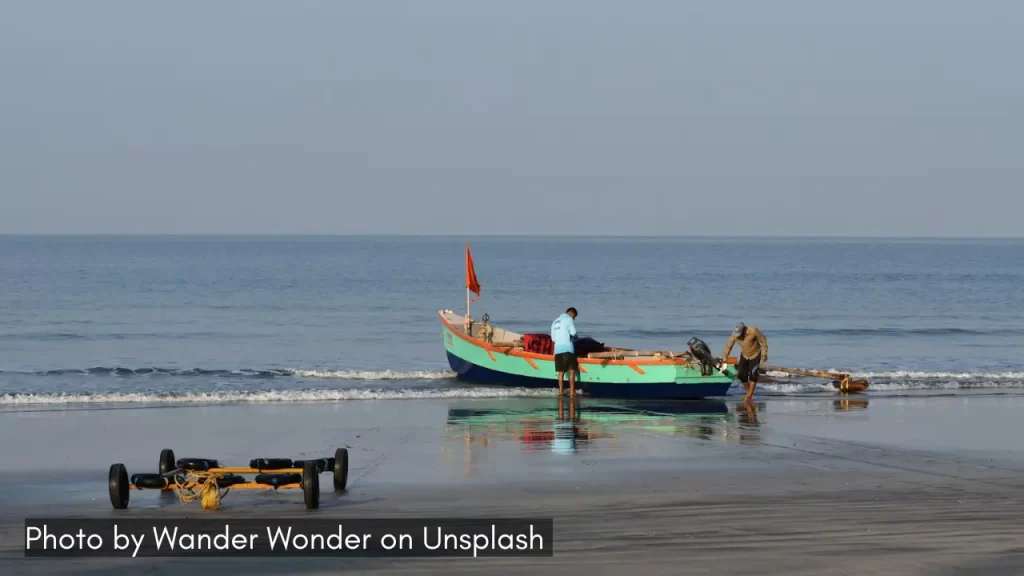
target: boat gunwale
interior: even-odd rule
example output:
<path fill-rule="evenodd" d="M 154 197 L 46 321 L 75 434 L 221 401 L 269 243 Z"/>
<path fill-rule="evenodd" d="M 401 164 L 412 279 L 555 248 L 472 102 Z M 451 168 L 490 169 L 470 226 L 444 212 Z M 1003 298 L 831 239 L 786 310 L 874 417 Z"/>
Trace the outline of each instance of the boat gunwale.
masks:
<path fill-rule="evenodd" d="M 554 361 L 554 355 L 547 355 L 501 347 L 496 347 L 474 338 L 460 331 L 445 318 L 444 311 L 439 311 L 438 314 L 444 326 L 457 336 L 470 344 L 490 352 L 511 356 L 549 361 Z M 576 358 L 579 364 L 625 366 L 630 367 L 640 365 L 681 366 L 691 364 L 682 358 L 669 359 L 641 358 L 616 360 L 612 359 L 588 358 Z M 728 364 L 735 364 L 737 360 L 731 357 L 724 360 Z"/>

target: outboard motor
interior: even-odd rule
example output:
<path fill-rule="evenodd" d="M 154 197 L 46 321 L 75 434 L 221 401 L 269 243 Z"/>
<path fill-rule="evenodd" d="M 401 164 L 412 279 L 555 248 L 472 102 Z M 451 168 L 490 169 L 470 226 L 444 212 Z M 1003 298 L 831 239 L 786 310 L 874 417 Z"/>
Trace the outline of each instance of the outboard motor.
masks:
<path fill-rule="evenodd" d="M 713 374 L 716 364 L 716 359 L 715 359 L 706 343 L 698 338 L 694 337 L 689 340 L 688 344 L 689 350 L 693 357 L 700 362 L 702 376 L 709 376 Z"/>

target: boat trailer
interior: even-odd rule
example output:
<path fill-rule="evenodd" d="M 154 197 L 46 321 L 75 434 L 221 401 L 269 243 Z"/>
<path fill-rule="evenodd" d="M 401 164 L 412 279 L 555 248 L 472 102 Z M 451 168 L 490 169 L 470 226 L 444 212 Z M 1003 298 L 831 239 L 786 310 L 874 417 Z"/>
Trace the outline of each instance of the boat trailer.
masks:
<path fill-rule="evenodd" d="M 306 509 L 319 508 L 319 473 L 332 472 L 335 491 L 344 491 L 347 485 L 348 471 L 348 452 L 346 448 L 337 448 L 334 458 L 295 460 L 284 458 L 259 458 L 250 460 L 249 467 L 223 467 L 217 460 L 201 458 L 188 458 L 176 459 L 172 449 L 165 449 L 160 452 L 158 473 L 135 473 L 130 478 L 123 463 L 112 464 L 109 471 L 109 493 L 114 509 L 124 509 L 128 507 L 130 490 L 159 490 L 163 492 L 176 491 L 183 505 L 200 498 L 203 509 L 219 509 L 221 499 L 232 489 L 302 489 Z M 242 475 L 256 475 L 251 481 Z"/>

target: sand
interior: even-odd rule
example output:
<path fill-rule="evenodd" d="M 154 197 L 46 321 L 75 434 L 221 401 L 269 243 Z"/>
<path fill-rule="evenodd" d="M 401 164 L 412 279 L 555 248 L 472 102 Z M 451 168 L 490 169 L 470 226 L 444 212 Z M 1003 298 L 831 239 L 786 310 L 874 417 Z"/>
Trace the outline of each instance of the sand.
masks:
<path fill-rule="evenodd" d="M 1021 436 L 1020 397 L 932 397 L 843 402 L 813 399 L 765 400 L 752 415 L 732 402 L 706 404 L 698 413 L 672 414 L 653 406 L 582 401 L 574 440 L 561 438 L 556 399 L 397 401 L 297 404 L 22 411 L 0 413 L 0 436 L 6 444 L 0 470 L 0 570 L 6 573 L 178 572 L 201 569 L 227 573 L 278 574 L 350 571 L 373 573 L 560 573 L 619 574 L 641 569 L 643 574 L 1016 574 L 1024 571 L 1024 551 L 1019 534 L 1024 461 L 1015 439 Z M 112 511 L 106 492 L 106 471 L 113 461 L 126 463 L 129 473 L 155 471 L 160 448 L 172 447 L 179 456 L 209 457 L 241 464 L 254 457 L 326 456 L 342 445 L 350 447 L 350 490 L 331 494 L 325 480 L 319 517 L 552 516 L 555 520 L 554 558 L 470 559 L 93 559 L 45 560 L 23 558 L 23 521 L 26 516 L 146 517 L 219 516 L 267 518 L 306 517 L 299 492 L 228 494 L 221 511 L 207 512 L 149 492 L 133 492 L 129 510 Z"/>

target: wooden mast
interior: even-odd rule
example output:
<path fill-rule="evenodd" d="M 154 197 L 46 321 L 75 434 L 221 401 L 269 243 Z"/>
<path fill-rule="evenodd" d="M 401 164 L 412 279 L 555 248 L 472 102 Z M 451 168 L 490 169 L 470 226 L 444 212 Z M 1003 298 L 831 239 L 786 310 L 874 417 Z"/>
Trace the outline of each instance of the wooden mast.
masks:
<path fill-rule="evenodd" d="M 465 248 L 466 252 L 466 304 L 467 308 L 465 320 L 467 332 L 469 328 L 471 300 L 471 293 L 476 293 L 478 298 L 480 294 L 480 286 L 476 276 L 473 262 L 469 247 L 468 241 Z"/>

